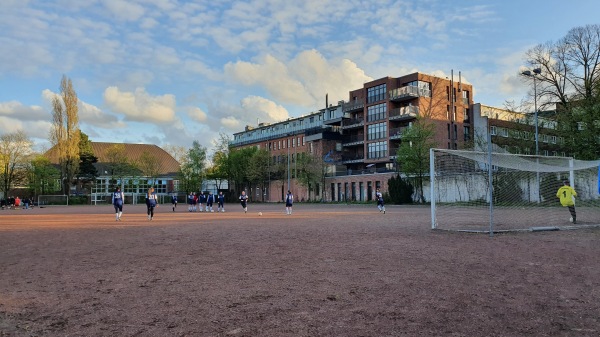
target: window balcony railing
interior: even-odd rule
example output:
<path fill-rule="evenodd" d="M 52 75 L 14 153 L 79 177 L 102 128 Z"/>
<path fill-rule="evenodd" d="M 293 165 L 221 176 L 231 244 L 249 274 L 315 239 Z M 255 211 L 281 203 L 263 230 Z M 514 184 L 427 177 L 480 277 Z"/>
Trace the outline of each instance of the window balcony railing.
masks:
<path fill-rule="evenodd" d="M 406 86 L 398 88 L 391 90 L 388 94 L 390 100 L 395 101 L 400 101 L 414 99 L 422 96 L 427 97 L 431 97 L 431 91 L 427 89 L 421 88 L 414 86 Z"/>
<path fill-rule="evenodd" d="M 342 156 L 342 162 L 343 164 L 360 162 L 364 161 L 364 155 L 360 154 L 355 154 L 357 155 L 350 155 Z"/>
<path fill-rule="evenodd" d="M 343 102 L 342 105 L 342 110 L 344 113 L 347 112 L 352 112 L 354 111 L 363 110 L 365 105 L 364 100 L 360 99 L 361 100 L 356 100 L 348 102 Z"/>
<path fill-rule="evenodd" d="M 391 120 L 395 119 L 412 118 L 416 117 L 419 113 L 419 107 L 417 106 L 407 106 L 403 107 L 397 108 L 391 110 L 389 114 L 389 119 Z"/>
<path fill-rule="evenodd" d="M 364 143 L 365 139 L 364 135 L 360 134 L 362 135 L 351 135 L 346 137 L 343 142 L 343 145 L 352 144 L 357 144 Z"/>
<path fill-rule="evenodd" d="M 401 138 L 403 133 L 405 132 L 408 127 L 401 127 L 397 128 L 393 128 L 389 130 L 389 137 L 392 139 L 397 139 Z"/>
<path fill-rule="evenodd" d="M 344 125 L 341 127 L 345 129 L 358 127 L 363 126 L 364 126 L 364 118 L 358 118 L 354 119 L 351 119 L 347 121 L 344 121 Z"/>

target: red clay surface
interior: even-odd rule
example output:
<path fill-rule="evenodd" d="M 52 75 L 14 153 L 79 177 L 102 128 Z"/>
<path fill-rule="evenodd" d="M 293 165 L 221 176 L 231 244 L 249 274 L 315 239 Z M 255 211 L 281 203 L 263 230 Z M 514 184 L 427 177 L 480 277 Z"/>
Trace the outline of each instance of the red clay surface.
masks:
<path fill-rule="evenodd" d="M 112 206 L 76 206 L 0 211 L 0 336 L 596 336 L 600 335 L 600 229 L 486 235 L 430 230 L 429 208 L 414 206 L 387 206 L 387 214 L 380 214 L 374 205 L 364 206 L 295 204 L 293 216 L 286 216 L 283 205 L 250 205 L 248 215 L 237 205 L 227 205 L 227 213 L 188 213 L 182 205 L 174 214 L 168 205 L 160 206 L 154 220 L 147 221 L 144 207 L 126 205 L 122 222 L 115 222 Z"/>

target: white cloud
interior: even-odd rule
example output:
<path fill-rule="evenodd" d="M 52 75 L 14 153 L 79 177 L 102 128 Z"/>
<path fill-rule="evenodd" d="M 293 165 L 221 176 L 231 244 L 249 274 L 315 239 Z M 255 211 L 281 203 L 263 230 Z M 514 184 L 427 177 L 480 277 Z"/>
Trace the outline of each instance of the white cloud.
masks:
<path fill-rule="evenodd" d="M 241 129 L 239 128 L 243 125 L 241 121 L 232 116 L 228 116 L 230 117 L 225 117 L 220 119 L 220 123 L 226 128 L 232 130 Z"/>
<path fill-rule="evenodd" d="M 334 61 L 327 60 L 317 50 L 310 50 L 299 53 L 294 60 L 285 63 L 270 55 L 265 56 L 254 63 L 240 61 L 226 64 L 224 69 L 227 76 L 232 78 L 247 86 L 255 86 L 264 87 L 273 97 L 276 101 L 308 107 L 313 107 L 324 105 L 325 95 L 329 94 L 332 102 L 347 98 L 348 91 L 362 86 L 365 81 L 372 80 L 355 63 L 345 59 Z"/>
<path fill-rule="evenodd" d="M 187 109 L 187 113 L 189 117 L 196 121 L 201 122 L 206 122 L 207 118 L 207 114 L 201 109 L 196 107 L 192 107 Z"/>
<path fill-rule="evenodd" d="M 135 21 L 142 17 L 145 13 L 144 7 L 140 5 L 130 1 L 114 0 L 104 0 L 102 2 L 111 15 L 116 18 L 120 20 L 127 21 Z"/>
<path fill-rule="evenodd" d="M 241 102 L 241 106 L 244 112 L 244 116 L 250 116 L 253 118 L 258 118 L 262 122 L 278 122 L 289 118 L 288 111 L 282 106 L 262 97 L 254 96 L 245 97 Z M 246 121 L 251 122 L 255 122 L 247 118 Z"/>
<path fill-rule="evenodd" d="M 176 101 L 174 96 L 169 94 L 158 96 L 152 96 L 146 92 L 144 88 L 138 88 L 133 92 L 121 92 L 118 87 L 108 87 L 104 93 L 104 102 L 112 111 L 124 115 L 127 120 L 154 123 L 159 123 L 172 122 L 175 118 Z"/>

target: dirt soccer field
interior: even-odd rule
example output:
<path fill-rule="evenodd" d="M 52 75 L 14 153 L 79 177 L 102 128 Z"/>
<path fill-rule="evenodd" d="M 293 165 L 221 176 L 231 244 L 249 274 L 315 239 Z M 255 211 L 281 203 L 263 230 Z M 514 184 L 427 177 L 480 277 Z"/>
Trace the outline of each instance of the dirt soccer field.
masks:
<path fill-rule="evenodd" d="M 226 205 L 227 213 L 188 213 L 184 204 L 174 213 L 168 205 L 160 206 L 153 221 L 147 221 L 144 207 L 126 205 L 122 221 L 116 223 L 112 206 L 77 206 L 0 211 L 0 336 L 409 336 L 600 336 L 600 229 L 498 234 L 494 236 L 430 230 L 429 207 L 407 206 L 387 206 L 387 214 L 379 213 L 374 205 L 364 206 L 295 204 L 293 216 L 285 214 L 283 205 L 249 205 L 248 215 L 237 205 Z"/>

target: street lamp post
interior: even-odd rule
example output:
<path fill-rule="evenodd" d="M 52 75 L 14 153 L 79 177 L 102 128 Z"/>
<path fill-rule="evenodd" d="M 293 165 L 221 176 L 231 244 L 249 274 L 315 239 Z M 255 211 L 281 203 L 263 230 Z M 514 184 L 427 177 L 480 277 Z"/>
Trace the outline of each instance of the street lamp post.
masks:
<path fill-rule="evenodd" d="M 286 143 L 287 149 L 287 170 L 288 180 L 287 184 L 288 188 L 288 191 L 291 190 L 290 187 L 290 152 L 289 145 L 290 147 L 289 136 L 290 136 L 288 133 L 288 138 L 286 139 L 287 145 Z"/>
<path fill-rule="evenodd" d="M 536 68 L 531 71 L 527 70 L 522 72 L 522 75 L 533 78 L 534 84 L 534 115 L 535 137 L 535 153 L 537 157 L 539 155 L 539 151 L 538 128 L 538 119 L 537 96 L 537 76 L 541 74 L 541 68 Z"/>
<path fill-rule="evenodd" d="M 541 68 L 534 68 L 532 71 L 528 70 L 523 71 L 522 75 L 533 78 L 534 86 L 534 115 L 535 137 L 535 147 L 536 163 L 540 164 L 539 163 L 539 143 L 538 120 L 537 93 L 537 76 L 541 74 Z M 540 180 L 540 176 L 539 169 L 536 168 L 536 176 L 538 193 L 537 194 L 538 203 L 541 202 Z"/>

